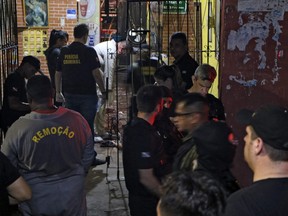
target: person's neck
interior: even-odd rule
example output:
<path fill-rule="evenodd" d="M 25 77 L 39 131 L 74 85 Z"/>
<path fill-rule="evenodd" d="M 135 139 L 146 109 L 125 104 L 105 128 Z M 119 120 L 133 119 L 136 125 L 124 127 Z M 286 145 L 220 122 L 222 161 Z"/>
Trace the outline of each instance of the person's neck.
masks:
<path fill-rule="evenodd" d="M 188 51 L 184 52 L 181 56 L 180 54 L 176 59 L 175 57 L 175 61 L 178 61 L 184 57 L 182 56 L 185 56 Z"/>
<path fill-rule="evenodd" d="M 146 121 L 151 125 L 153 125 L 155 120 L 155 116 L 156 117 L 154 113 L 150 113 L 138 112 L 137 117 L 142 119 Z"/>
<path fill-rule="evenodd" d="M 257 167 L 257 165 L 254 169 L 253 182 L 270 178 L 288 178 L 288 162 L 280 161 L 276 161 L 278 162 L 262 163 Z"/>
<path fill-rule="evenodd" d="M 187 91 L 189 93 L 197 93 L 197 89 L 196 89 L 195 85 L 191 86 Z"/>
<path fill-rule="evenodd" d="M 30 103 L 31 111 L 33 111 L 41 113 L 51 113 L 56 111 L 57 109 L 58 108 L 51 103 L 39 104 L 35 103 L 31 102 L 33 103 Z"/>
<path fill-rule="evenodd" d="M 86 44 L 85 38 L 83 37 L 79 38 L 75 38 L 74 41 L 75 42 L 80 42 L 78 43 Z"/>
<path fill-rule="evenodd" d="M 25 72 L 23 68 L 21 66 L 17 68 L 16 72 L 19 74 L 20 74 L 21 77 L 26 78 L 25 76 Z"/>

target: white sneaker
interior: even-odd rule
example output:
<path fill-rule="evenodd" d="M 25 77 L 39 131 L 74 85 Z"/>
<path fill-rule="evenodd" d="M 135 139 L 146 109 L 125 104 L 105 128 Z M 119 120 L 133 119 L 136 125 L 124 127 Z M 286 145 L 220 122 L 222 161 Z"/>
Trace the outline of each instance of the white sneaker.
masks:
<path fill-rule="evenodd" d="M 95 143 L 99 142 L 103 142 L 104 140 L 101 138 L 103 137 L 97 136 L 94 137 L 94 141 Z"/>

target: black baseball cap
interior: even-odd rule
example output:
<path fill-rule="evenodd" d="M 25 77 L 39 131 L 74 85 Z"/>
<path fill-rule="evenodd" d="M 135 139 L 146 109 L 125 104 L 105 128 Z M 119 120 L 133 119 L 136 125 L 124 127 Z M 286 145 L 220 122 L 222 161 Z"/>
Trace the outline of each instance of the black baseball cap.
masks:
<path fill-rule="evenodd" d="M 232 164 L 235 154 L 236 147 L 234 144 L 234 135 L 232 129 L 224 122 L 211 120 L 211 121 L 204 123 L 195 130 L 192 135 L 196 142 L 196 148 L 198 156 L 198 161 L 204 165 L 209 163 L 213 163 L 208 166 L 228 167 Z"/>
<path fill-rule="evenodd" d="M 30 56 L 27 56 L 23 57 L 21 64 L 21 65 L 25 63 L 29 63 L 31 65 L 36 68 L 36 69 L 40 74 L 44 75 L 40 68 L 41 64 L 38 58 L 34 56 L 28 55 Z"/>
<path fill-rule="evenodd" d="M 288 112 L 287 108 L 277 105 L 268 105 L 261 107 L 255 111 L 247 109 L 243 109 L 238 112 L 236 117 L 239 123 L 252 126 L 257 135 L 262 139 L 264 143 L 271 146 L 276 149 L 288 151 Z"/>

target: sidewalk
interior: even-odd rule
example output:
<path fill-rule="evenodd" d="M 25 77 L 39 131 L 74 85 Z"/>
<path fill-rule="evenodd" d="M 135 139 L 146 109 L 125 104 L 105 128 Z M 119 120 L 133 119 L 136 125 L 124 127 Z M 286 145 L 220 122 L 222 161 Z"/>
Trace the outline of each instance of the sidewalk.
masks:
<path fill-rule="evenodd" d="M 98 166 L 90 169 L 86 181 L 87 200 L 88 216 L 129 216 L 128 207 L 128 193 L 125 185 L 122 161 L 122 151 L 117 152 L 117 148 L 107 147 L 100 147 L 100 144 L 95 144 L 95 148 L 97 153 L 98 153 L 97 158 L 105 160 L 106 157 L 110 157 L 110 164 L 108 167 L 107 164 Z M 117 165 L 117 161 L 119 161 L 119 166 Z"/>

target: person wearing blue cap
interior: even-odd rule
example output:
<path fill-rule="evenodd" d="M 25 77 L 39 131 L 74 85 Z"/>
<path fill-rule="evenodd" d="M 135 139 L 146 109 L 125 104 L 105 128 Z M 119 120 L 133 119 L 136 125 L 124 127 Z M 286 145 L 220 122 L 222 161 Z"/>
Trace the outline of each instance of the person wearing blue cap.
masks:
<path fill-rule="evenodd" d="M 4 86 L 4 93 L 3 104 L 1 114 L 1 128 L 4 133 L 5 134 L 10 126 L 20 117 L 30 112 L 30 108 L 27 102 L 26 91 L 26 80 L 29 79 L 37 73 L 43 74 L 40 68 L 40 63 L 39 59 L 34 56 L 25 56 L 22 61 L 20 65 L 13 73 L 9 74 L 5 81 Z"/>
<path fill-rule="evenodd" d="M 236 192 L 229 197 L 227 201 L 225 216 L 244 216 L 242 215 L 256 216 L 262 215 L 269 216 L 286 216 L 288 211 L 287 199 L 288 195 L 288 112 L 287 108 L 275 105 L 267 105 L 260 108 L 255 112 L 247 110 L 241 110 L 238 114 L 239 121 L 246 124 L 246 135 L 244 138 L 245 143 L 244 152 L 244 157 L 248 165 L 253 172 L 253 184 Z"/>

